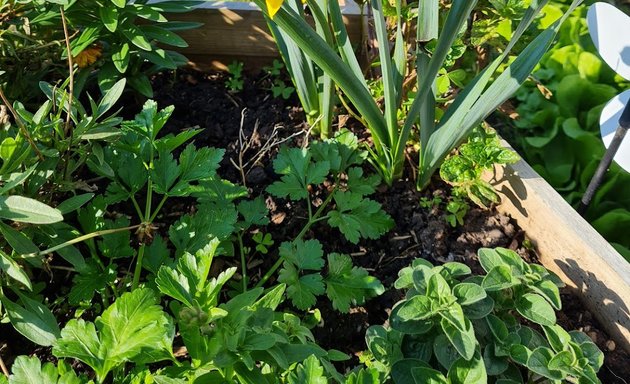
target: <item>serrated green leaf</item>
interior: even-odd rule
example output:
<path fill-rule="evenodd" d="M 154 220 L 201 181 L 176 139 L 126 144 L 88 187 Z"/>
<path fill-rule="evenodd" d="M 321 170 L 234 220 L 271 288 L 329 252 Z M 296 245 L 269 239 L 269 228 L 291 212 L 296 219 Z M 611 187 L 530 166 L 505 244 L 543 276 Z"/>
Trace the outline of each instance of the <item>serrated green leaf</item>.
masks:
<path fill-rule="evenodd" d="M 313 270 L 318 271 L 322 269 L 324 265 L 323 252 L 322 244 L 316 240 L 309 240 L 305 241 L 298 239 L 292 242 L 284 242 L 280 245 L 279 252 L 280 257 L 296 266 L 298 270 Z"/>
<path fill-rule="evenodd" d="M 258 226 L 263 226 L 269 224 L 270 221 L 268 216 L 269 212 L 264 199 L 260 196 L 252 200 L 244 200 L 237 205 L 237 209 L 243 218 L 243 225 L 245 229 L 255 225 Z"/>
<path fill-rule="evenodd" d="M 27 356 L 18 356 L 11 367 L 12 374 L 9 378 L 9 384 L 57 384 L 58 377 L 57 368 L 51 363 L 47 363 L 42 366 L 40 359 L 36 356 L 29 357 Z"/>
<path fill-rule="evenodd" d="M 358 243 L 360 238 L 376 239 L 392 228 L 394 223 L 390 216 L 383 211 L 380 204 L 369 199 L 364 199 L 361 195 L 348 192 L 336 191 L 334 195 L 334 200 L 337 208 L 328 214 L 328 222 L 331 227 L 338 228 L 347 239 L 354 244 Z"/>
<path fill-rule="evenodd" d="M 61 332 L 61 337 L 53 347 L 53 354 L 58 357 L 68 357 L 75 358 L 87 364 L 95 370 L 98 380 L 103 381 L 109 372 L 114 368 L 128 361 L 139 359 L 148 362 L 155 362 L 172 355 L 170 348 L 174 334 L 174 327 L 171 321 L 157 303 L 157 299 L 150 289 L 142 288 L 124 294 L 103 312 L 102 316 L 96 319 L 96 328 L 94 323 L 71 319 Z"/>
<path fill-rule="evenodd" d="M 180 175 L 181 170 L 177 163 L 170 152 L 162 152 L 157 160 L 154 161 L 154 168 L 150 170 L 151 178 L 154 184 L 154 188 L 157 193 L 168 195 L 171 189 Z"/>
<path fill-rule="evenodd" d="M 345 313 L 349 311 L 351 305 L 361 305 L 365 303 L 366 299 L 377 296 L 383 293 L 385 289 L 378 279 L 369 275 L 365 269 L 352 266 L 352 259 L 348 256 L 335 253 L 328 254 L 328 274 L 325 280 L 326 284 L 326 291 L 327 295 L 332 302 L 333 308 Z"/>
<path fill-rule="evenodd" d="M 207 245 L 209 241 L 216 237 L 221 240 L 225 240 L 230 235 L 234 232 L 237 219 L 237 211 L 233 205 L 223 205 L 208 203 L 203 203 L 198 206 L 198 213 L 194 215 L 185 215 L 169 228 L 169 239 L 175 246 L 179 254 L 185 251 L 193 253 Z"/>
<path fill-rule="evenodd" d="M 289 374 L 288 379 L 288 384 L 327 384 L 328 382 L 323 369 L 318 359 L 314 356 L 309 356 L 303 363 L 298 365 L 294 371 Z"/>
<path fill-rule="evenodd" d="M 298 200 L 305 199 L 308 195 L 308 186 L 311 184 L 319 184 L 323 182 L 329 171 L 330 165 L 327 161 L 323 161 L 314 163 L 311 160 L 311 154 L 305 149 L 283 147 L 276 158 L 273 163 L 275 172 L 282 175 L 281 180 L 275 182 L 267 188 L 267 191 L 277 197 L 288 197 L 293 200 Z"/>
<path fill-rule="evenodd" d="M 102 271 L 97 268 L 90 268 L 89 273 L 80 273 L 74 276 L 72 287 L 68 295 L 68 303 L 72 305 L 77 305 L 84 301 L 90 301 L 94 297 L 95 293 L 100 292 L 106 288 L 109 284 L 113 284 L 117 277 L 115 269 L 109 268 L 105 271 Z"/>
<path fill-rule="evenodd" d="M 278 281 L 287 285 L 287 295 L 295 306 L 300 309 L 305 310 L 313 306 L 316 302 L 316 296 L 323 294 L 325 292 L 325 288 L 321 274 L 311 274 L 300 277 L 298 271 L 292 263 L 285 262 L 282 269 L 279 271 Z"/>
<path fill-rule="evenodd" d="M 358 167 L 352 167 L 347 171 L 348 182 L 347 180 L 348 191 L 359 194 L 364 196 L 368 195 L 373 194 L 380 183 L 381 179 L 378 174 L 374 174 L 364 177 L 363 173 L 363 169 Z"/>

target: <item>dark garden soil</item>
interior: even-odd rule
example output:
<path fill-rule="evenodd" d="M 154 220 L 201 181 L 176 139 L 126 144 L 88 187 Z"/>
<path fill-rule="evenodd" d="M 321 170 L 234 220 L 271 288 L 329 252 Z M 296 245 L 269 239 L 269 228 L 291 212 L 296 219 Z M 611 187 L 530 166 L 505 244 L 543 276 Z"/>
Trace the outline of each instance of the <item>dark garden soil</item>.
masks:
<path fill-rule="evenodd" d="M 278 147 L 259 153 L 265 144 L 291 137 L 287 144 L 302 145 L 307 127 L 295 95 L 288 100 L 274 98 L 269 90 L 271 80 L 262 76 L 246 78 L 244 91 L 233 93 L 226 91 L 224 74 L 206 74 L 195 72 L 182 71 L 155 76 L 154 80 L 155 98 L 161 106 L 174 105 L 175 111 L 165 129 L 175 132 L 188 127 L 198 126 L 206 129 L 195 138 L 195 145 L 227 148 L 220 172 L 221 176 L 235 183 L 245 182 L 253 196 L 264 195 L 271 212 L 272 223 L 264 231 L 271 233 L 277 245 L 285 240 L 294 238 L 305 222 L 306 208 L 302 205 L 271 198 L 263 191 L 275 178 L 271 163 Z M 515 250 L 531 263 L 537 260 L 535 252 L 524 246 L 525 235 L 512 219 L 494 210 L 471 209 L 465 219 L 465 224 L 454 228 L 447 223 L 443 209 L 419 207 L 420 198 L 437 196 L 447 201 L 449 187 L 437 179 L 427 191 L 417 192 L 409 170 L 408 178 L 373 196 L 393 218 L 396 224 L 394 229 L 378 240 L 361 242 L 358 246 L 348 242 L 336 231 L 324 225 L 314 225 L 306 236 L 319 239 L 324 245 L 326 252 L 340 252 L 352 255 L 354 264 L 366 268 L 388 288 L 393 284 L 400 269 L 409 265 L 414 258 L 424 258 L 434 263 L 458 261 L 468 264 L 475 271 L 480 271 L 475 251 L 481 247 L 507 247 Z M 338 349 L 353 356 L 350 366 L 358 362 L 356 354 L 365 349 L 364 334 L 369 325 L 384 324 L 392 307 L 402 296 L 402 292 L 393 289 L 344 315 L 334 311 L 327 300 L 320 300 L 317 307 L 321 310 L 323 322 L 312 331 L 322 347 Z M 563 291 L 563 311 L 557 314 L 559 323 L 568 329 L 577 329 L 586 332 L 605 353 L 605 364 L 599 375 L 603 383 L 630 383 L 630 357 L 605 334 L 597 322 L 574 295 Z M 13 344 L 25 340 L 6 326 L 1 326 L 0 345 L 6 340 L 12 348 L 8 355 L 34 352 Z M 258 279 L 275 260 L 273 252 L 263 258 L 248 261 L 250 278 Z M 194 209 L 187 200 L 168 206 L 165 219 Z M 242 173 L 236 166 L 245 143 L 251 143 L 241 160 L 248 165 Z M 221 258 L 216 261 L 228 264 L 236 263 L 235 259 Z M 353 129 L 353 122 L 348 120 L 348 128 Z M 357 135 L 364 135 L 357 126 Z M 45 349 L 41 355 L 50 354 Z"/>

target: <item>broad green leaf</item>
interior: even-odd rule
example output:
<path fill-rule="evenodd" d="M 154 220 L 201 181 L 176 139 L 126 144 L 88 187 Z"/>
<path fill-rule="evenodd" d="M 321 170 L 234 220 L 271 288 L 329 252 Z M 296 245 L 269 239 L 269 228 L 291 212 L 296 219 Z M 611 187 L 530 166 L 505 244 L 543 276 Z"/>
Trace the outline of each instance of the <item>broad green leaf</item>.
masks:
<path fill-rule="evenodd" d="M 121 45 L 116 47 L 113 51 L 111 58 L 114 65 L 117 70 L 121 73 L 125 73 L 127 70 L 131 55 L 130 54 L 130 49 L 128 43 L 124 43 Z"/>
<path fill-rule="evenodd" d="M 448 384 L 449 382 L 442 373 L 436 370 L 428 368 L 415 368 L 411 370 L 413 379 L 415 384 Z"/>
<path fill-rule="evenodd" d="M 390 315 L 390 324 L 392 328 L 403 333 L 414 334 L 422 334 L 428 332 L 433 326 L 433 322 L 430 318 L 435 315 L 431 308 L 431 300 L 427 297 L 418 295 L 404 301 L 400 302 L 394 306 Z"/>
<path fill-rule="evenodd" d="M 154 25 L 143 25 L 139 27 L 147 38 L 155 40 L 161 43 L 166 44 L 177 47 L 182 48 L 188 47 L 187 42 L 182 38 L 173 32 L 167 29 Z"/>
<path fill-rule="evenodd" d="M 457 324 L 453 324 L 449 319 L 443 317 L 440 323 L 443 331 L 451 343 L 464 359 L 469 360 L 473 357 L 478 344 L 472 325 L 468 319 L 464 317 L 464 330 L 460 330 Z"/>
<path fill-rule="evenodd" d="M 14 261 L 11 257 L 0 250 L 0 270 L 1 270 L 13 279 L 21 283 L 30 290 L 32 290 L 32 286 L 29 278 L 20 265 Z"/>
<path fill-rule="evenodd" d="M 567 350 L 558 352 L 549 362 L 547 367 L 551 370 L 555 370 L 569 373 L 573 373 L 574 365 L 576 362 L 576 357 L 570 351 Z"/>
<path fill-rule="evenodd" d="M 22 232 L 18 231 L 12 227 L 1 222 L 0 223 L 0 232 L 3 236 L 6 241 L 13 249 L 16 253 L 24 255 L 25 254 L 30 254 L 39 252 L 38 247 Z M 4 261 L 1 263 L 4 264 Z"/>
<path fill-rule="evenodd" d="M 558 287 L 555 283 L 550 280 L 540 280 L 529 286 L 534 290 L 534 291 L 543 297 L 557 310 L 561 310 L 562 305 L 561 301 L 560 294 Z"/>
<path fill-rule="evenodd" d="M 571 335 L 559 325 L 555 324 L 551 326 L 542 326 L 543 330 L 552 348 L 557 352 L 563 351 L 571 340 Z"/>
<path fill-rule="evenodd" d="M 118 26 L 118 17 L 119 13 L 117 7 L 105 6 L 99 6 L 99 13 L 101 20 L 107 29 L 111 32 L 115 32 Z"/>
<path fill-rule="evenodd" d="M 125 88 L 126 83 L 126 79 L 123 78 L 115 83 L 112 87 L 108 89 L 106 93 L 103 96 L 98 105 L 96 113 L 94 117 L 96 120 L 105 115 L 104 114 L 112 108 L 119 99 L 123 92 Z"/>
<path fill-rule="evenodd" d="M 162 152 L 157 160 L 154 161 L 154 168 L 150 170 L 151 179 L 154 183 L 154 188 L 157 193 L 168 195 L 171 189 L 180 175 L 181 174 L 181 170 L 177 163 L 174 159 L 172 154 L 168 152 Z"/>
<path fill-rule="evenodd" d="M 519 284 L 519 281 L 514 278 L 511 270 L 509 266 L 504 265 L 500 265 L 492 268 L 489 272 L 483 279 L 482 286 L 485 290 L 490 291 L 498 291 L 510 288 L 514 286 Z"/>
<path fill-rule="evenodd" d="M 78 209 L 88 202 L 94 197 L 94 193 L 86 193 L 84 194 L 76 195 L 63 201 L 63 202 L 59 204 L 57 208 L 62 214 L 66 214 L 74 211 Z"/>
<path fill-rule="evenodd" d="M 259 226 L 263 226 L 269 224 L 269 211 L 263 198 L 260 196 L 252 200 L 245 200 L 238 203 L 237 209 L 243 218 L 243 224 L 245 229 L 254 225 Z"/>
<path fill-rule="evenodd" d="M 141 49 L 145 51 L 151 51 L 153 48 L 150 42 L 145 35 L 142 30 L 133 24 L 126 23 L 124 27 L 121 28 L 122 33 L 132 44 Z"/>
<path fill-rule="evenodd" d="M 279 271 L 278 281 L 287 285 L 287 295 L 295 306 L 300 309 L 305 310 L 316 304 L 316 296 L 323 294 L 325 292 L 325 288 L 322 276 L 318 273 L 300 276 L 292 263 L 285 262 L 283 268 Z"/>
<path fill-rule="evenodd" d="M 14 196 L 0 196 L 0 218 L 21 222 L 36 224 L 50 224 L 63 221 L 63 217 L 58 210 L 36 200 L 26 197 L 12 195 Z"/>
<path fill-rule="evenodd" d="M 275 182 L 267 188 L 267 191 L 277 197 L 288 197 L 293 200 L 298 200 L 305 199 L 308 195 L 308 186 L 311 184 L 319 184 L 323 182 L 329 171 L 330 167 L 328 161 L 316 162 L 312 162 L 310 153 L 305 149 L 283 147 L 276 158 L 273 162 L 275 172 L 282 175 L 281 180 Z"/>
<path fill-rule="evenodd" d="M 453 294 L 457 299 L 459 304 L 463 306 L 470 305 L 477 303 L 487 297 L 486 291 L 480 286 L 476 284 L 470 283 L 461 283 L 453 286 Z"/>
<path fill-rule="evenodd" d="M 51 346 L 60 335 L 60 331 L 55 318 L 51 311 L 44 305 L 18 292 L 20 299 L 24 306 L 14 303 L 2 295 L 0 299 L 13 326 L 17 331 L 30 340 L 35 343 L 42 346 Z"/>
<path fill-rule="evenodd" d="M 215 237 L 223 241 L 234 232 L 238 214 L 234 206 L 225 204 L 221 205 L 209 203 L 203 203 L 198 206 L 198 213 L 194 215 L 185 215 L 169 228 L 169 239 L 175 246 L 180 255 L 185 251 L 193 253 L 207 245 Z"/>
<path fill-rule="evenodd" d="M 345 313 L 349 311 L 351 305 L 361 305 L 365 303 L 366 299 L 377 296 L 383 293 L 385 289 L 378 279 L 369 275 L 365 269 L 353 266 L 350 256 L 334 253 L 328 254 L 328 274 L 325 279 L 327 295 L 332 302 L 333 308 Z"/>
<path fill-rule="evenodd" d="M 520 297 L 515 301 L 515 305 L 518 312 L 520 314 L 527 319 L 541 325 L 552 326 L 556 323 L 556 316 L 553 308 L 543 297 L 537 294 L 533 294 L 526 294 Z"/>
<path fill-rule="evenodd" d="M 53 354 L 58 357 L 68 357 L 75 358 L 87 364 L 95 370 L 98 380 L 102 381 L 112 369 L 128 361 L 135 361 L 154 362 L 171 357 L 171 345 L 174 334 L 174 327 L 171 320 L 157 303 L 157 299 L 151 290 L 146 288 L 141 288 L 122 295 L 96 319 L 96 324 L 82 320 L 71 319 L 61 333 L 61 337 L 53 347 Z"/>
<path fill-rule="evenodd" d="M 27 356 L 18 356 L 11 367 L 12 374 L 9 378 L 9 384 L 58 384 L 58 375 L 57 368 L 51 363 L 47 363 L 42 366 L 40 359 L 36 356 L 29 357 Z"/>
<path fill-rule="evenodd" d="M 527 368 L 536 373 L 543 376 L 553 380 L 559 380 L 563 379 L 564 375 L 560 372 L 549 368 L 549 363 L 554 356 L 553 352 L 551 349 L 544 347 L 537 347 L 531 354 L 527 362 Z"/>
<path fill-rule="evenodd" d="M 448 379 L 450 384 L 483 384 L 487 383 L 487 375 L 484 363 L 479 353 L 475 353 L 475 356 L 470 360 L 459 358 L 451 367 L 448 372 Z"/>

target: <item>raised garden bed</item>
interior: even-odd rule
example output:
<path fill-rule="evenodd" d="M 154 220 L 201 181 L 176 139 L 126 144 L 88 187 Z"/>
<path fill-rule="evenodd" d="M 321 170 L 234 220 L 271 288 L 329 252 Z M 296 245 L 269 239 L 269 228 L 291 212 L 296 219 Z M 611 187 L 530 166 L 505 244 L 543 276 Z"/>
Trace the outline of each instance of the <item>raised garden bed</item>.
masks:
<path fill-rule="evenodd" d="M 497 169 L 497 185 L 504 197 L 499 210 L 515 219 L 535 243 L 540 255 L 541 263 L 559 275 L 578 295 L 620 345 L 630 352 L 630 265 L 543 180 L 524 161 L 504 169 Z M 261 13 L 254 5 L 239 3 L 219 2 L 210 4 L 187 15 L 189 21 L 206 22 L 204 26 L 184 37 L 193 43 L 184 52 L 191 60 L 193 67 L 209 63 L 219 68 L 235 59 L 246 60 L 252 56 L 251 66 L 255 68 L 262 62 L 269 62 L 278 55 Z M 359 39 L 362 22 L 356 4 L 348 7 L 349 36 Z M 199 36 L 226 36 L 226 32 L 234 39 L 200 39 Z M 246 50 L 241 49 L 240 43 L 247 44 Z M 241 56 L 244 51 L 248 56 Z"/>

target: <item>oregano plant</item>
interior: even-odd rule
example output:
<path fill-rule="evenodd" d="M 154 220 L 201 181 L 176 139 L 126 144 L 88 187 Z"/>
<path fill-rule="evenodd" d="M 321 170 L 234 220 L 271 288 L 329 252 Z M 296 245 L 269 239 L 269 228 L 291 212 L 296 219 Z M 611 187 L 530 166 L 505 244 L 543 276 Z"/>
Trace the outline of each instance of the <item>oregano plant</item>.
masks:
<path fill-rule="evenodd" d="M 366 363 L 380 372 L 383 380 L 390 379 L 395 383 L 435 383 L 452 384 L 475 383 L 534 383 L 566 381 L 584 383 L 599 383 L 596 373 L 603 364 L 603 354 L 585 333 L 574 331 L 568 332 L 556 323 L 555 311 L 561 308 L 560 296 L 558 287 L 562 285 L 558 277 L 541 266 L 524 262 L 516 252 L 502 248 L 493 249 L 481 248 L 477 254 L 486 275 L 472 275 L 470 267 L 453 261 L 436 267 L 424 259 L 416 259 L 411 266 L 400 271 L 395 287 L 406 290 L 405 298 L 395 305 L 390 315 L 388 327 L 372 326 L 366 335 L 368 350 L 362 358 Z"/>

